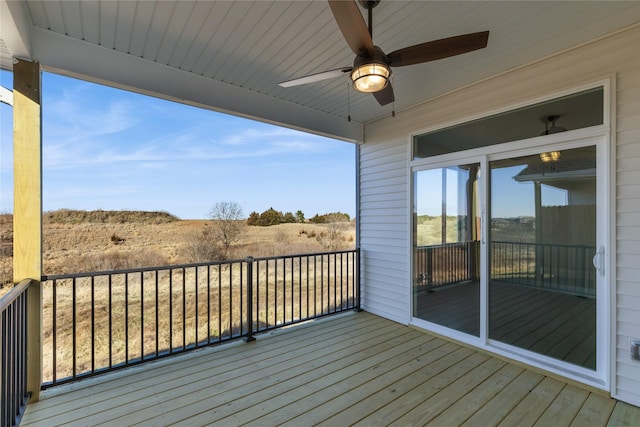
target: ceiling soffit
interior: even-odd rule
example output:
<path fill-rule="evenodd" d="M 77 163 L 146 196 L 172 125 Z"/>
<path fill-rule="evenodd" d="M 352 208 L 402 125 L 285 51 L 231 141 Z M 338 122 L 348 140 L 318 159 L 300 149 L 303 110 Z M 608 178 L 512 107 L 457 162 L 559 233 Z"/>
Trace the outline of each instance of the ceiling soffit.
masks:
<path fill-rule="evenodd" d="M 8 7 L 17 19 L 13 31 L 5 31 L 4 18 L 1 35 L 7 51 L 31 45 L 30 56 L 53 69 L 69 74 L 111 82 L 115 85 L 191 103 L 352 140 L 362 139 L 362 124 L 404 109 L 460 87 L 567 49 L 640 21 L 640 2 L 583 2 L 565 1 L 543 2 L 431 2 L 383 1 L 374 10 L 373 40 L 387 52 L 426 41 L 467 33 L 490 30 L 488 48 L 453 57 L 423 64 L 395 68 L 393 78 L 397 101 L 382 108 L 370 94 L 361 94 L 350 89 L 348 76 L 291 88 L 281 88 L 277 83 L 306 75 L 352 65 L 353 54 L 342 37 L 325 1 L 198 2 L 194 1 L 129 2 L 32 1 L 22 2 L 2 2 L 3 13 Z M 28 32 L 19 21 L 29 18 Z M 194 97 L 198 86 L 204 87 L 200 97 Z M 15 34 L 22 34 L 16 42 Z"/>

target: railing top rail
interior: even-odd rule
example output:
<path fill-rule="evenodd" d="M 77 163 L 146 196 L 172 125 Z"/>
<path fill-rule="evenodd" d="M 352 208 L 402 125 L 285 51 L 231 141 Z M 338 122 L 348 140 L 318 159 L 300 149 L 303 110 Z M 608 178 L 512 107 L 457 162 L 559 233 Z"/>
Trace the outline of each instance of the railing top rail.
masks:
<path fill-rule="evenodd" d="M 285 255 L 266 257 L 259 257 L 253 258 L 253 261 L 262 261 L 279 259 L 300 258 L 304 257 L 321 256 L 339 254 L 355 253 L 357 249 L 350 249 L 352 250 L 331 251 L 325 252 L 309 253 L 299 254 Z"/>
<path fill-rule="evenodd" d="M 6 294 L 0 298 L 0 312 L 4 311 L 8 306 L 27 290 L 27 288 L 31 285 L 32 281 L 31 279 L 25 279 L 15 286 Z"/>
<path fill-rule="evenodd" d="M 161 266 L 143 267 L 129 269 L 109 270 L 63 274 L 51 275 L 43 275 L 41 279 L 42 281 L 75 278 L 83 278 L 89 276 L 103 276 L 132 273 L 149 272 L 161 270 L 167 270 L 187 268 L 202 267 L 214 265 L 221 265 L 245 262 L 245 259 L 233 259 L 235 260 L 214 261 L 185 264 L 177 264 Z"/>
<path fill-rule="evenodd" d="M 471 243 L 479 242 L 479 240 L 470 240 L 468 241 L 450 242 L 434 244 L 432 245 L 417 246 L 417 249 L 424 249 L 433 248 L 446 247 L 460 245 Z"/>
<path fill-rule="evenodd" d="M 572 248 L 576 248 L 595 249 L 595 246 L 585 245 L 579 245 L 559 244 L 547 243 L 525 242 L 503 241 L 493 241 L 490 243 L 505 244 L 512 244 L 523 245 L 540 246 L 553 247 Z"/>
<path fill-rule="evenodd" d="M 245 262 L 247 258 L 202 262 L 197 263 L 166 265 L 167 266 L 144 267 L 131 269 L 109 270 L 90 272 L 71 273 L 67 274 L 45 275 L 41 276 L 41 281 L 68 279 L 79 278 L 84 278 L 90 276 L 105 276 L 123 274 L 139 273 L 180 269 L 212 266 L 234 264 Z M 334 254 L 355 253 L 357 249 L 350 250 L 310 253 L 265 257 L 255 258 L 251 257 L 254 261 L 264 261 L 280 259 L 286 259 L 306 257 L 330 255 Z"/>

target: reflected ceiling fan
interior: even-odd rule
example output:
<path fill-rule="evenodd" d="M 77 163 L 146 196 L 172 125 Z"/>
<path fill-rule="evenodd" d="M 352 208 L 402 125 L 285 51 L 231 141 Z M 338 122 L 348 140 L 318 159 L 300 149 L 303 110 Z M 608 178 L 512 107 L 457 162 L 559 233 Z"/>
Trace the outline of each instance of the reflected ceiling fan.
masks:
<path fill-rule="evenodd" d="M 388 54 L 373 44 L 372 33 L 372 11 L 381 0 L 358 0 L 361 6 L 368 10 L 368 29 L 355 1 L 329 0 L 329 5 L 340 30 L 349 46 L 356 56 L 352 67 L 345 67 L 290 80 L 279 84 L 283 87 L 291 87 L 337 77 L 349 73 L 353 82 L 354 89 L 361 92 L 372 93 L 381 106 L 395 101 L 394 92 L 390 81 L 391 67 L 397 67 L 417 64 L 449 57 L 484 48 L 487 46 L 489 31 L 461 35 L 432 41 L 397 50 Z"/>

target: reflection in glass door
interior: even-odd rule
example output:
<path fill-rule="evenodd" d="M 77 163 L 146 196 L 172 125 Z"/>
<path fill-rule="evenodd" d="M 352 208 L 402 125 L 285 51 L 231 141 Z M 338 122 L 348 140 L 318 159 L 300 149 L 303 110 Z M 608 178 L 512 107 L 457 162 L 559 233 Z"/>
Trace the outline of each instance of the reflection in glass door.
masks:
<path fill-rule="evenodd" d="M 468 334 L 479 336 L 480 328 L 480 270 L 479 259 L 480 213 L 479 188 L 480 166 L 478 163 L 414 172 L 414 245 L 413 316 Z"/>
<path fill-rule="evenodd" d="M 494 340 L 590 369 L 596 370 L 596 271 L 591 261 L 596 253 L 596 149 L 591 146 L 490 162 L 490 250 L 489 310 L 488 337 Z"/>

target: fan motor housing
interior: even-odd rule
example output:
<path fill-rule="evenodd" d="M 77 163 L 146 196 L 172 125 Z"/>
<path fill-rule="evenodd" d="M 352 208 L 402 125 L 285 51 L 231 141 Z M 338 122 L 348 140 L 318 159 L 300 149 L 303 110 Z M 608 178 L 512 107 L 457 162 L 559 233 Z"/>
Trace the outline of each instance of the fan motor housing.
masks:
<path fill-rule="evenodd" d="M 372 9 L 376 7 L 380 2 L 380 0 L 358 0 L 358 3 L 365 9 Z"/>

